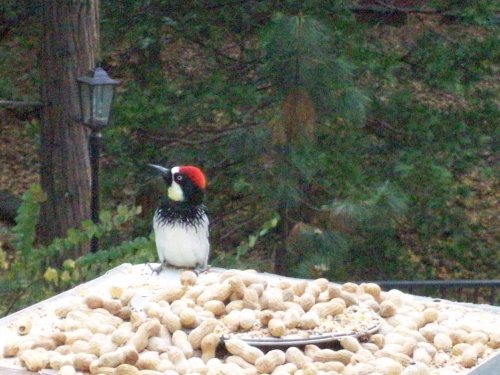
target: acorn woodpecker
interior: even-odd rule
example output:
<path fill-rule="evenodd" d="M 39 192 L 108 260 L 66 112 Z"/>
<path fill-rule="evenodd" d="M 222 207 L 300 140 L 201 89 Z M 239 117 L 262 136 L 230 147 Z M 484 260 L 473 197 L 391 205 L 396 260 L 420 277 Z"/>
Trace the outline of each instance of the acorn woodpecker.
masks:
<path fill-rule="evenodd" d="M 161 266 L 155 271 L 159 272 L 163 268 L 169 265 L 182 268 L 192 268 L 201 271 L 207 268 L 210 247 L 209 242 L 209 222 L 207 214 L 207 209 L 203 202 L 206 185 L 206 177 L 199 168 L 192 166 L 177 166 L 170 169 L 151 164 L 149 165 L 160 172 L 168 189 L 167 197 L 163 199 L 160 205 L 155 211 L 153 225 L 157 250 Z"/>

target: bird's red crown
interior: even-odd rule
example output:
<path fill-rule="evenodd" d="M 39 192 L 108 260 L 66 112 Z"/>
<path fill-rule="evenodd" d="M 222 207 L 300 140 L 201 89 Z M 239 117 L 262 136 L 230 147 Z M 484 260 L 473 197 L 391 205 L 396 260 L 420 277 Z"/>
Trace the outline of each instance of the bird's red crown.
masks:
<path fill-rule="evenodd" d="M 206 188 L 206 178 L 202 171 L 198 168 L 194 166 L 180 166 L 179 169 L 180 173 L 184 174 L 198 187 L 203 190 Z"/>

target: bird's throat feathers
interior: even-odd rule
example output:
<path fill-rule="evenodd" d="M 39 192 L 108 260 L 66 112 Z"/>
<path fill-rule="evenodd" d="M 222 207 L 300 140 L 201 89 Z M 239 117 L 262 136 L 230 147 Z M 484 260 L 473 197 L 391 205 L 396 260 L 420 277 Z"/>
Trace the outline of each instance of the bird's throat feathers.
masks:
<path fill-rule="evenodd" d="M 207 208 L 203 205 L 193 206 L 186 202 L 177 202 L 170 200 L 164 200 L 156 212 L 154 222 L 160 225 L 190 225 L 197 227 L 206 220 L 207 214 Z"/>

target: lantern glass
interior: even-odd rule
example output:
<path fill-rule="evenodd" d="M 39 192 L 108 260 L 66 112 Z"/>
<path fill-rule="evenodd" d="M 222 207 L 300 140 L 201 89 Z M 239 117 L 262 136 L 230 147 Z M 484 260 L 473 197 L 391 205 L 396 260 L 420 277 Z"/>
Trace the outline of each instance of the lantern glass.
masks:
<path fill-rule="evenodd" d="M 92 111 L 92 105 L 91 98 L 92 98 L 90 86 L 86 84 L 81 83 L 80 86 L 80 98 L 81 102 L 82 120 L 85 124 L 91 124 L 92 119 L 91 115 Z"/>
<path fill-rule="evenodd" d="M 114 87 L 111 85 L 104 85 L 100 86 L 93 86 L 92 103 L 92 118 L 94 123 L 98 125 L 105 125 L 108 123 L 110 114 L 112 101 L 113 99 Z"/>

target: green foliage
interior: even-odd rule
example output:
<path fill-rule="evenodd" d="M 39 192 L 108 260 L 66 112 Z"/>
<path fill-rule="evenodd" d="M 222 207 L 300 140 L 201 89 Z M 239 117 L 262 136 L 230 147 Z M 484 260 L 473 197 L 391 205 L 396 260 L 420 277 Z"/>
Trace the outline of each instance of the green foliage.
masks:
<path fill-rule="evenodd" d="M 35 17 L 39 16 L 39 3 L 25 0 L 4 0 L 0 4 L 0 99 L 11 100 L 33 100 L 39 97 L 39 93 L 36 86 L 39 81 L 39 77 L 36 57 L 39 29 L 38 27 L 28 27 L 26 30 L 21 27 L 25 21 L 30 23 L 31 17 Z M 21 61 L 27 62 L 29 66 L 18 63 Z M 7 38 L 11 35 L 11 39 Z"/>
<path fill-rule="evenodd" d="M 416 76 L 432 86 L 447 89 L 452 91 L 461 90 L 463 86 L 467 86 L 481 79 L 485 73 L 492 73 L 492 62 L 500 59 L 500 38 L 496 35 L 489 35 L 481 39 L 461 40 L 455 40 L 434 31 L 427 31 L 416 42 L 414 53 L 409 56 L 408 60 L 415 71 Z"/>
<path fill-rule="evenodd" d="M 14 235 L 13 244 L 20 253 L 24 260 L 26 261 L 30 255 L 33 246 L 35 241 L 37 219 L 39 215 L 39 203 L 46 199 L 44 193 L 39 185 L 32 185 L 32 187 L 22 195 L 22 204 L 19 209 L 16 218 L 17 225 L 13 228 L 12 232 Z"/>
<path fill-rule="evenodd" d="M 400 191 L 387 182 L 363 194 L 363 199 L 356 198 L 337 200 L 321 208 L 323 212 L 328 213 L 329 223 L 326 229 L 322 229 L 309 225 L 300 226 L 287 245 L 287 257 L 285 264 L 291 269 L 295 275 L 302 277 L 327 277 L 332 280 L 350 280 L 359 278 L 362 273 L 367 274 L 390 275 L 394 277 L 404 277 L 405 254 L 400 251 L 401 243 L 398 237 L 398 228 L 405 219 L 408 208 L 407 197 Z"/>
<path fill-rule="evenodd" d="M 264 222 L 261 226 L 255 233 L 248 235 L 247 239 L 242 241 L 236 248 L 234 253 L 229 254 L 222 253 L 214 254 L 211 259 L 211 263 L 221 267 L 232 268 L 262 268 L 264 264 L 261 264 L 257 261 L 250 261 L 248 259 L 252 252 L 255 252 L 258 245 L 262 243 L 265 237 L 269 237 L 273 230 L 278 226 L 280 219 L 278 213 L 273 213 L 272 218 Z"/>
<path fill-rule="evenodd" d="M 401 251 L 401 243 L 398 237 L 398 228 L 405 218 L 407 211 L 407 196 L 387 182 L 367 193 L 362 201 L 346 200 L 334 202 L 330 207 L 333 217 L 340 219 L 344 226 L 334 227 L 339 233 L 343 233 L 349 246 L 348 257 L 346 267 L 353 276 L 357 274 L 362 270 L 377 273 L 384 278 L 397 276 L 404 279 L 405 258 L 407 254 Z M 328 274 L 337 278 L 336 269 L 332 268 Z"/>
<path fill-rule="evenodd" d="M 185 5 L 179 2 L 150 1 L 149 12 L 144 12 L 145 5 L 131 2 L 134 26 L 119 26 L 130 9 L 124 5 L 122 17 L 107 16 L 116 28 L 106 35 L 125 33 L 127 42 L 141 49 L 144 34 L 153 35 L 156 42 L 178 65 L 173 70 L 157 59 L 157 68 L 171 74 L 149 78 L 145 67 L 137 67 L 149 81 L 129 82 L 117 102 L 116 125 L 107 130 L 115 142 L 111 145 L 116 156 L 116 178 L 107 179 L 107 191 L 116 193 L 114 181 L 128 180 L 130 185 L 145 178 L 144 165 L 149 162 L 201 164 L 209 176 L 208 204 L 213 218 L 212 237 L 215 261 L 221 264 L 252 264 L 285 244 L 278 240 L 279 225 L 264 238 L 256 235 L 269 215 L 286 212 L 289 225 L 304 223 L 309 227 L 288 250 L 289 272 L 303 276 L 314 273 L 336 278 L 366 278 L 367 269 L 373 277 L 436 276 L 430 248 L 459 261 L 464 270 L 473 268 L 467 248 L 477 248 L 481 254 L 491 247 L 479 239 L 466 211 L 455 203 L 466 190 L 461 179 L 476 168 L 486 168 L 483 152 L 491 149 L 494 129 L 499 117 L 492 78 L 498 68 L 498 33 L 494 32 L 491 2 L 462 4 L 438 1 L 433 6 L 457 16 L 449 25 L 423 23 L 403 39 L 398 29 L 360 21 L 348 8 L 349 2 L 286 1 L 279 4 L 246 2 Z M 314 142 L 274 146 L 269 125 L 283 113 L 283 102 L 297 86 L 307 92 L 318 115 L 314 125 Z M 178 60 L 172 47 L 179 42 L 192 53 L 194 63 Z M 348 223 L 338 227 L 339 214 Z M 121 70 L 125 73 L 131 66 L 125 62 Z M 104 9 L 116 2 L 107 1 Z M 412 22 L 404 25 L 411 31 Z M 155 27 L 160 21 L 163 31 Z"/>
<path fill-rule="evenodd" d="M 489 26 L 498 25 L 498 18 L 496 17 L 496 13 L 498 10 L 498 3 L 494 0 L 485 0 L 481 1 L 469 1 L 464 9 L 462 1 L 453 1 L 459 11 L 461 11 L 464 22 L 474 24 L 485 26 Z"/>
<path fill-rule="evenodd" d="M 345 236 L 338 232 L 331 230 L 322 230 L 312 227 L 307 227 L 301 231 L 298 238 L 288 244 L 286 253 L 285 266 L 289 268 L 292 274 L 298 277 L 306 278 L 327 276 L 332 280 L 348 280 L 350 275 L 348 270 L 349 248 L 349 244 Z"/>
<path fill-rule="evenodd" d="M 247 241 L 245 241 L 236 248 L 236 252 L 235 261 L 239 262 L 241 258 L 247 255 L 249 251 L 253 249 L 257 243 L 258 240 L 265 236 L 278 225 L 279 219 L 279 215 L 275 214 L 273 218 L 263 223 L 262 227 L 258 232 L 249 236 Z"/>
<path fill-rule="evenodd" d="M 15 256 L 13 261 L 9 263 L 2 250 L 0 254 L 0 291 L 2 301 L 7 301 L 0 306 L 0 315 L 4 315 L 94 277 L 114 266 L 123 262 L 152 260 L 154 256 L 151 239 L 140 237 L 81 257 L 75 260 L 66 257 L 67 250 L 84 245 L 94 236 L 102 240 L 111 232 L 118 229 L 132 220 L 139 213 L 135 207 L 131 209 L 124 206 L 118 206 L 116 212 L 103 211 L 98 225 L 88 221 L 83 222 L 81 229 L 71 228 L 68 232 L 66 237 L 55 239 L 49 246 L 36 246 L 36 227 L 39 210 L 39 204 L 46 198 L 39 185 L 32 185 L 30 189 L 23 194 L 15 225 L 11 230 L 12 242 L 15 249 Z"/>
<path fill-rule="evenodd" d="M 287 273 L 303 276 L 327 276 L 338 280 L 410 277 L 496 277 L 490 259 L 499 259 L 490 228 L 489 210 L 497 205 L 492 186 L 496 177 L 493 166 L 499 114 L 498 97 L 499 34 L 494 1 L 432 1 L 427 5 L 440 11 L 432 15 L 411 13 L 399 25 L 386 25 L 383 18 L 367 20 L 350 8 L 354 3 L 346 0 L 261 2 L 252 1 L 206 2 L 154 0 L 145 2 L 105 0 L 102 4 L 103 64 L 122 80 L 115 104 L 112 125 L 105 129 L 107 155 L 103 175 L 103 188 L 108 208 L 119 202 L 132 202 L 145 181 L 153 178 L 145 166 L 149 163 L 201 165 L 210 179 L 207 198 L 211 219 L 212 261 L 223 266 L 253 266 L 269 270 L 273 253 L 286 246 Z M 75 266 L 53 266 L 50 261 L 40 268 L 61 285 L 77 271 L 86 276 L 100 272 L 99 264 L 112 265 L 135 257 L 142 260 L 152 258 L 152 240 L 145 238 L 149 223 L 134 219 L 127 233 L 137 234 L 139 239 L 116 246 L 124 234 L 115 230 L 121 221 L 106 213 L 99 229 L 90 223 L 45 249 L 48 258 L 98 232 L 111 237 L 109 250 L 75 260 Z M 286 115 L 299 134 L 299 142 L 274 142 L 272 124 L 284 119 L 284 103 L 290 104 Z M 32 218 L 24 214 L 14 240 L 21 259 L 34 243 Z M 0 74 L 0 92 L 15 98 L 26 94 L 15 85 L 22 74 Z M 0 45 L 2 73 L 17 67 L 11 46 Z M 284 238 L 296 225 L 303 228 L 296 238 Z M 33 83 L 31 68 L 21 80 Z M 280 222 L 268 227 L 276 212 L 280 214 Z M 21 9 L 8 1 L 7 5 L 18 15 Z M 29 46 L 29 38 L 25 38 L 21 50 Z"/>
<path fill-rule="evenodd" d="M 358 124 L 364 120 L 365 109 L 368 99 L 359 89 L 353 86 L 353 73 L 354 67 L 345 55 L 341 55 L 338 46 L 342 44 L 340 36 L 335 34 L 324 22 L 314 16 L 300 14 L 291 16 L 278 13 L 264 30 L 261 39 L 262 47 L 265 52 L 265 58 L 262 64 L 264 76 L 271 80 L 273 87 L 281 96 L 285 96 L 292 88 L 303 87 L 309 94 L 319 110 L 324 113 L 336 112 Z"/>

